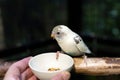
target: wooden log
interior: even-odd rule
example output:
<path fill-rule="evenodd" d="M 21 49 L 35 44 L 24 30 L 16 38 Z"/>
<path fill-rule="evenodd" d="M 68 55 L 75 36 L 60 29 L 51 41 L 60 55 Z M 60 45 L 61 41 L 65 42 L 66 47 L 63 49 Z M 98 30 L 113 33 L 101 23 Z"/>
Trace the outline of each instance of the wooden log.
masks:
<path fill-rule="evenodd" d="M 75 73 L 79 73 L 83 74 L 92 75 L 98 76 L 109 75 L 120 74 L 120 58 L 112 58 L 105 57 L 101 58 L 88 58 L 85 60 L 82 58 L 73 58 L 74 60 L 74 69 Z M 0 77 L 4 77 L 5 74 L 8 69 L 11 65 L 12 63 L 13 65 L 14 61 L 12 62 L 6 62 L 2 61 L 4 62 L 0 62 L 1 63 L 0 68 Z"/>
<path fill-rule="evenodd" d="M 109 75 L 120 74 L 120 58 L 112 58 L 105 57 L 101 58 L 88 58 L 85 60 L 82 58 L 74 58 L 74 67 L 75 73 L 79 73 L 91 75 L 100 75 L 98 76 L 105 75 Z"/>
<path fill-rule="evenodd" d="M 4 60 L 0 60 L 0 78 L 3 78 L 6 72 L 9 68 L 14 62 L 15 61 L 9 62 L 5 62 Z"/>

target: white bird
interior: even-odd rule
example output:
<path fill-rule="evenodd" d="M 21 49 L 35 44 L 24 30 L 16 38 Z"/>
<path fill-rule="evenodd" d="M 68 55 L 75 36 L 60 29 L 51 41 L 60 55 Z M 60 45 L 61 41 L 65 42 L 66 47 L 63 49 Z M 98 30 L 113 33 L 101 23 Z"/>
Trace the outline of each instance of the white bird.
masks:
<path fill-rule="evenodd" d="M 51 36 L 52 37 L 55 39 L 62 50 L 63 51 L 68 54 L 72 56 L 76 56 L 85 55 L 85 53 L 86 53 L 90 54 L 91 52 L 84 42 L 82 38 L 76 33 L 74 32 L 66 26 L 64 25 L 57 25 L 59 26 L 55 26 L 52 31 Z"/>

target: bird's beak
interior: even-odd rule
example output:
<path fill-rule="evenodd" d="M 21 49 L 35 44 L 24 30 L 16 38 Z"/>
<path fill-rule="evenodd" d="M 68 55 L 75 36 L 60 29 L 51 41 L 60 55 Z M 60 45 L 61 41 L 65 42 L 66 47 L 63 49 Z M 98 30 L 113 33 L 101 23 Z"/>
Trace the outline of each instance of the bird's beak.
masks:
<path fill-rule="evenodd" d="M 55 39 L 53 38 L 55 37 L 54 34 L 51 34 L 51 38 Z"/>

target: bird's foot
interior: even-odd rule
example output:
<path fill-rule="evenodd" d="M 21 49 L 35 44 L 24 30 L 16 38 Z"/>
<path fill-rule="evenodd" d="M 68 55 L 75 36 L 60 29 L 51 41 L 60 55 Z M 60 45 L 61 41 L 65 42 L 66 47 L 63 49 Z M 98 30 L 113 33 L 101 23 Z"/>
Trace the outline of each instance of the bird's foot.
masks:
<path fill-rule="evenodd" d="M 56 54 L 56 60 L 58 60 L 60 52 L 61 51 L 57 51 Z"/>
<path fill-rule="evenodd" d="M 83 59 L 86 66 L 87 68 L 87 56 L 85 55 L 83 55 Z"/>
<path fill-rule="evenodd" d="M 62 51 L 57 51 L 56 54 L 56 58 L 58 61 L 59 55 L 60 53 L 64 54 L 64 52 Z"/>

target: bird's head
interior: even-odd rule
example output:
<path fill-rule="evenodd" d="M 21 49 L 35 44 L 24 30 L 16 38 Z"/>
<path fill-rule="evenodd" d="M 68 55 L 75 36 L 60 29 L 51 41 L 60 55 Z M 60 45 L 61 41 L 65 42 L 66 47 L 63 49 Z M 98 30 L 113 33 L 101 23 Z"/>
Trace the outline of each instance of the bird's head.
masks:
<path fill-rule="evenodd" d="M 67 26 L 63 25 L 57 25 L 59 26 L 55 26 L 52 31 L 51 36 L 53 38 L 57 40 L 58 41 L 59 41 L 65 37 L 66 37 L 66 34 L 67 36 L 70 31 L 71 33 L 71 31 Z"/>

